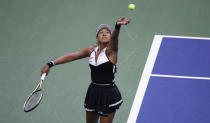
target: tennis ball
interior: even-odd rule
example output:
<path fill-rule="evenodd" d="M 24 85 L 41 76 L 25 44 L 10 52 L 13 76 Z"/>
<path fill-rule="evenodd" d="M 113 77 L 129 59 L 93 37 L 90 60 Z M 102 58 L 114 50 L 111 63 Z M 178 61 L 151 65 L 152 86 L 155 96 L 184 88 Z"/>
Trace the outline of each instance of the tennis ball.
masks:
<path fill-rule="evenodd" d="M 129 7 L 128 5 L 129 10 L 134 10 L 135 8 L 135 4 L 129 4 Z"/>

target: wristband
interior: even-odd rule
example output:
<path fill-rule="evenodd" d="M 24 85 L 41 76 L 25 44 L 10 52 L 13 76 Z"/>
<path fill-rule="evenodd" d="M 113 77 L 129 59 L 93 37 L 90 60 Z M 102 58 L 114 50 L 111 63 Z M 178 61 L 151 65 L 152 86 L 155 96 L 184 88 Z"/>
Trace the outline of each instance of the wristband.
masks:
<path fill-rule="evenodd" d="M 115 28 L 116 29 L 118 29 L 119 30 L 121 26 L 122 25 L 118 25 L 116 21 Z"/>
<path fill-rule="evenodd" d="M 52 61 L 48 62 L 47 64 L 50 68 L 56 65 L 55 64 L 55 63 Z"/>

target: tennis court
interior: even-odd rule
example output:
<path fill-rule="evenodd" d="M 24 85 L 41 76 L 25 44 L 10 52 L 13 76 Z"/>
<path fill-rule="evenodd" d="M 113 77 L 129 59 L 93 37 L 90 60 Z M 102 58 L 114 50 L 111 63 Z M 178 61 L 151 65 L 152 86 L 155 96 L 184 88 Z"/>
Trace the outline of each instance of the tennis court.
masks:
<path fill-rule="evenodd" d="M 0 66 L 1 70 L 0 75 L 0 122 L 5 123 L 38 123 L 62 123 L 66 122 L 77 123 L 85 123 L 85 110 L 83 106 L 86 91 L 90 82 L 90 70 L 88 64 L 88 59 L 84 59 L 67 64 L 54 67 L 43 83 L 43 99 L 40 105 L 33 112 L 27 113 L 23 112 L 23 104 L 27 96 L 36 86 L 40 78 L 40 72 L 41 68 L 46 62 L 68 53 L 76 51 L 84 47 L 96 44 L 95 34 L 97 26 L 103 23 L 109 24 L 113 28 L 117 19 L 123 16 L 132 19 L 132 22 L 127 26 L 121 28 L 121 32 L 119 38 L 119 48 L 118 71 L 116 74 L 116 83 L 122 94 L 124 102 L 115 117 L 114 123 L 123 123 L 127 122 L 140 80 L 147 60 L 154 36 L 155 34 L 164 35 L 173 35 L 199 37 L 210 37 L 210 19 L 209 15 L 210 11 L 210 2 L 206 0 L 178 0 L 174 1 L 170 0 L 133 0 L 129 1 L 125 0 L 93 0 L 89 1 L 79 0 L 22 0 L 15 1 L 1 0 L 0 3 Z M 136 6 L 135 11 L 129 11 L 127 5 L 133 2 Z"/>
<path fill-rule="evenodd" d="M 155 35 L 152 46 L 144 69 L 131 112 L 129 116 L 128 123 L 134 123 L 132 122 L 141 123 L 141 122 L 148 123 L 159 123 L 163 122 L 172 123 L 180 123 L 191 122 L 189 123 L 209 122 L 209 105 L 208 100 L 210 99 L 209 90 L 210 72 L 209 68 L 210 58 L 206 53 L 209 52 L 210 38 L 186 37 L 169 36 L 165 36 Z"/>

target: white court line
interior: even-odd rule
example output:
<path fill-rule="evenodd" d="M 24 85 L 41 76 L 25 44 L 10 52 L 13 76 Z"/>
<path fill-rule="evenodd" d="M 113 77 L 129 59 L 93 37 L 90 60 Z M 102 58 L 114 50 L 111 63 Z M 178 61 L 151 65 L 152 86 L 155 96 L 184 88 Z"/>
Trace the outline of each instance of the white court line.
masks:
<path fill-rule="evenodd" d="M 140 80 L 134 100 L 130 113 L 128 118 L 127 123 L 135 123 L 141 106 L 143 98 L 144 98 L 144 96 L 149 80 L 150 76 L 152 72 L 153 67 L 158 53 L 162 40 L 162 36 L 156 35 L 155 35 L 149 54 L 148 59 L 147 57 L 147 61 L 145 65 L 144 70 L 142 74 L 142 76 Z"/>
<path fill-rule="evenodd" d="M 177 78 L 190 79 L 197 79 L 206 80 L 210 80 L 210 77 L 202 77 L 188 76 L 183 76 L 171 75 L 157 74 L 151 74 L 151 76 L 156 77 L 160 77 L 173 78 Z"/>
<path fill-rule="evenodd" d="M 157 36 L 161 36 L 165 38 L 165 37 L 168 38 L 179 38 L 192 39 L 199 39 L 206 40 L 210 40 L 210 38 L 206 37 L 197 37 L 183 36 L 177 36 L 163 35 L 155 35 Z"/>

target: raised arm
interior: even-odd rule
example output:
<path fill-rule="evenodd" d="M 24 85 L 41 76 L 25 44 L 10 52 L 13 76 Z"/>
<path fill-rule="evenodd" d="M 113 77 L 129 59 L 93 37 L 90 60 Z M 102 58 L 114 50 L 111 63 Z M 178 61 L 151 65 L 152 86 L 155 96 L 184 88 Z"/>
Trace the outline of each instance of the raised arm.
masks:
<path fill-rule="evenodd" d="M 115 28 L 112 33 L 111 35 L 111 39 L 108 47 L 109 47 L 111 51 L 117 52 L 118 50 L 118 39 L 120 31 L 121 24 L 122 25 L 126 25 L 130 23 L 131 19 L 127 19 L 124 17 L 122 18 L 121 18 L 118 20 L 117 21 L 115 27 Z"/>
<path fill-rule="evenodd" d="M 63 64 L 69 62 L 71 62 L 78 59 L 84 58 L 89 56 L 92 51 L 94 47 L 92 46 L 84 48 L 79 51 L 67 54 L 58 58 L 53 61 L 50 62 L 44 66 L 41 70 L 41 74 L 45 73 L 48 74 L 50 70 L 50 66 L 51 67 L 55 65 Z"/>
<path fill-rule="evenodd" d="M 115 28 L 112 33 L 111 35 L 111 39 L 107 48 L 106 52 L 110 60 L 113 64 L 116 64 L 117 62 L 118 46 L 118 39 L 120 31 L 121 24 L 122 25 L 126 25 L 130 23 L 131 19 L 127 19 L 124 17 L 122 18 L 120 18 L 116 23 Z"/>

